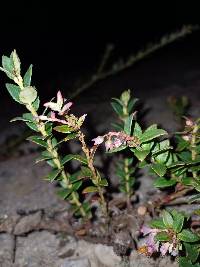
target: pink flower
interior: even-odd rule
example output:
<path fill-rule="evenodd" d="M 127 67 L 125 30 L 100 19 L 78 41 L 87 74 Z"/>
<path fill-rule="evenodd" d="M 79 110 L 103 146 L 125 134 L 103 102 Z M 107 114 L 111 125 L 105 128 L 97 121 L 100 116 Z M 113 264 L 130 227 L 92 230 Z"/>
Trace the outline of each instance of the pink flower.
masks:
<path fill-rule="evenodd" d="M 162 256 L 165 256 L 169 249 L 170 245 L 170 243 L 168 242 L 164 243 L 163 243 L 160 248 L 160 253 L 161 251 Z"/>
<path fill-rule="evenodd" d="M 44 121 L 55 122 L 59 122 L 63 124 L 67 124 L 68 123 L 64 120 L 56 118 L 55 113 L 53 112 L 51 112 L 50 117 L 42 115 L 38 117 L 40 120 Z"/>
<path fill-rule="evenodd" d="M 147 226 L 143 225 L 140 230 L 140 231 L 144 236 L 151 233 L 152 232 L 152 228 L 151 228 Z"/>
<path fill-rule="evenodd" d="M 104 136 L 99 136 L 91 140 L 94 142 L 94 145 L 99 145 L 104 142 Z"/>
<path fill-rule="evenodd" d="M 59 115 L 64 115 L 70 108 L 72 104 L 72 102 L 68 102 L 67 104 L 64 104 L 66 100 L 67 99 L 64 99 L 60 91 L 58 91 L 57 94 L 57 101 L 55 102 L 48 102 L 43 105 L 48 108 L 49 108 L 54 111 L 58 112 Z"/>
<path fill-rule="evenodd" d="M 113 148 L 113 143 L 109 140 L 105 142 L 106 151 L 112 150 Z"/>
<path fill-rule="evenodd" d="M 145 246 L 147 250 L 149 255 L 151 255 L 155 252 L 160 252 L 162 256 L 164 256 L 168 253 L 169 253 L 173 256 L 177 256 L 179 251 L 179 247 L 176 236 L 174 234 L 174 237 L 169 241 L 171 242 L 164 242 L 162 243 L 156 240 L 155 238 L 158 232 L 163 231 L 163 230 L 153 228 L 143 225 L 140 230 L 141 233 L 145 236 L 147 235 L 145 242 Z"/>

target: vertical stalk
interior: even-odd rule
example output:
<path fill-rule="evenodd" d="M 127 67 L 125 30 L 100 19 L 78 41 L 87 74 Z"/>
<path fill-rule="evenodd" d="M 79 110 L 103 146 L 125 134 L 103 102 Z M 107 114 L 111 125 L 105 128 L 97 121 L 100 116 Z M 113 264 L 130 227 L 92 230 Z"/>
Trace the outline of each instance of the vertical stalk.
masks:
<path fill-rule="evenodd" d="M 53 159 L 52 159 L 58 169 L 61 170 L 61 174 L 64 180 L 67 187 L 70 188 L 72 187 L 72 184 L 70 183 L 68 175 L 63 168 L 59 158 L 57 150 L 53 147 L 51 140 L 52 139 L 47 139 L 47 149 L 49 153 L 53 156 Z M 72 202 L 76 205 L 77 205 L 79 209 L 82 216 L 82 217 L 86 217 L 86 213 L 81 203 L 74 192 L 71 194 L 72 198 Z M 39 130 L 43 137 L 47 137 L 48 134 L 47 133 L 45 129 L 45 125 L 43 122 L 39 121 L 37 121 L 37 125 Z M 38 114 L 33 105 L 29 104 L 26 106 L 33 116 L 37 118 L 38 116 Z M 23 91 L 24 88 L 22 80 L 23 79 L 19 79 L 18 83 L 16 80 L 16 82 Z"/>
<path fill-rule="evenodd" d="M 194 161 L 195 160 L 197 155 L 196 150 L 196 138 L 198 130 L 198 126 L 196 123 L 192 131 L 191 147 L 192 160 Z M 198 172 L 194 171 L 192 173 L 194 178 L 196 179 L 198 178 L 197 173 Z"/>
<path fill-rule="evenodd" d="M 129 180 L 130 178 L 128 173 L 129 169 L 128 160 L 129 159 L 125 158 L 124 165 L 125 179 L 125 183 L 127 184 L 125 184 L 127 196 L 126 197 L 127 206 L 129 209 L 131 205 L 130 198 L 130 192 L 131 194 L 130 189 Z"/>
<path fill-rule="evenodd" d="M 87 159 L 88 164 L 88 168 L 91 170 L 92 174 L 92 178 L 93 182 L 96 186 L 100 197 L 102 210 L 105 216 L 107 217 L 107 205 L 104 196 L 102 188 L 99 184 L 101 178 L 97 172 L 94 166 L 93 157 L 94 157 L 91 153 L 89 149 L 86 144 L 85 140 L 84 135 L 80 130 L 79 132 L 79 140 L 81 143 L 83 152 L 84 152 Z"/>

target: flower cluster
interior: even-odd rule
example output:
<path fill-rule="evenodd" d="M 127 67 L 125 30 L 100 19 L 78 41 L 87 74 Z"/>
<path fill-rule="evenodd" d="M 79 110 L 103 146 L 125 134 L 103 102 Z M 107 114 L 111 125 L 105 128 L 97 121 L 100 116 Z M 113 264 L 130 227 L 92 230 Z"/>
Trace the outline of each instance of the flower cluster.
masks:
<path fill-rule="evenodd" d="M 97 146 L 104 142 L 105 141 L 106 152 L 107 151 L 108 151 L 116 149 L 122 146 L 126 146 L 133 147 L 139 146 L 140 144 L 139 140 L 135 137 L 134 136 L 130 136 L 123 132 L 109 132 L 103 136 L 99 136 L 91 140 L 93 141 L 95 146 Z"/>
<path fill-rule="evenodd" d="M 58 91 L 57 96 L 57 100 L 58 101 L 54 102 L 51 101 L 44 104 L 45 107 L 51 109 L 50 116 L 42 115 L 41 114 L 38 118 L 43 121 L 52 122 L 57 122 L 66 125 L 76 131 L 77 130 L 78 130 L 85 120 L 86 114 L 83 115 L 79 118 L 78 118 L 72 114 L 68 115 L 69 110 L 72 105 L 72 102 L 70 102 L 66 103 L 66 99 L 64 98 L 63 97 L 60 91 Z M 56 112 L 59 117 L 60 115 L 60 118 L 57 118 L 56 116 Z"/>
<path fill-rule="evenodd" d="M 139 247 L 139 252 L 144 253 L 150 256 L 154 253 L 156 252 L 160 252 L 162 256 L 164 256 L 168 253 L 172 255 L 172 256 L 176 256 L 178 255 L 179 247 L 179 243 L 177 239 L 175 234 L 171 233 L 168 233 L 168 230 L 164 230 L 171 236 L 171 240 L 167 242 L 161 242 L 156 240 L 156 235 L 163 230 L 152 228 L 146 226 L 142 226 L 141 230 L 140 230 L 143 235 L 147 237 L 145 241 L 145 245 L 140 248 Z"/>

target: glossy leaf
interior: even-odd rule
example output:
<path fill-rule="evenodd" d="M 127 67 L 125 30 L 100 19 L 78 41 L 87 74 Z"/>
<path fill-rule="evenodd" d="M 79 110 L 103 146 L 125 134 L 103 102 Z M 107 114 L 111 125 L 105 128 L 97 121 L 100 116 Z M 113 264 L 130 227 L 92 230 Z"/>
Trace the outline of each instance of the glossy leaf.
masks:
<path fill-rule="evenodd" d="M 8 73 L 13 74 L 13 70 L 14 66 L 13 62 L 11 58 L 6 56 L 2 56 L 2 65 L 3 67 Z"/>
<path fill-rule="evenodd" d="M 70 133 L 74 130 L 72 128 L 66 125 L 59 125 L 61 126 L 57 126 L 53 128 L 55 131 L 63 133 Z"/>
<path fill-rule="evenodd" d="M 133 120 L 134 114 L 132 114 L 126 118 L 124 124 L 124 131 L 127 135 L 131 135 L 132 124 Z"/>
<path fill-rule="evenodd" d="M 82 191 L 83 194 L 90 193 L 98 192 L 98 188 L 94 186 L 90 186 L 86 188 Z"/>
<path fill-rule="evenodd" d="M 189 243 L 195 242 L 200 240 L 200 237 L 196 234 L 191 231 L 192 230 L 187 229 L 183 229 L 182 232 L 181 231 L 178 235 L 179 240 L 186 242 L 191 242 Z"/>
<path fill-rule="evenodd" d="M 176 233 L 178 233 L 182 230 L 184 222 L 184 215 L 183 215 L 179 212 L 178 212 L 175 210 L 173 210 L 172 213 L 174 221 L 173 222 L 173 229 L 174 229 Z"/>
<path fill-rule="evenodd" d="M 142 135 L 140 138 L 140 142 L 142 143 L 147 142 L 158 137 L 163 136 L 161 135 L 165 135 L 168 133 L 165 130 L 161 129 L 151 128 L 147 128 L 147 129 Z"/>
<path fill-rule="evenodd" d="M 164 176 L 167 170 L 164 164 L 159 163 L 155 163 L 151 165 L 151 167 L 154 172 L 161 177 Z"/>
<path fill-rule="evenodd" d="M 72 160 L 76 160 L 86 165 L 87 165 L 87 159 L 84 157 L 79 155 L 69 154 L 67 155 L 63 158 L 61 162 L 62 162 L 63 165 Z"/>
<path fill-rule="evenodd" d="M 57 191 L 57 195 L 63 199 L 65 199 L 69 197 L 69 196 L 73 191 L 73 189 L 61 189 Z"/>
<path fill-rule="evenodd" d="M 34 66 L 30 65 L 24 76 L 23 81 L 25 87 L 28 86 L 32 85 L 31 84 L 32 71 L 32 67 Z"/>
<path fill-rule="evenodd" d="M 172 216 L 168 211 L 164 210 L 162 212 L 162 216 L 164 225 L 168 228 L 172 228 L 173 226 L 174 221 Z"/>
<path fill-rule="evenodd" d="M 46 141 L 42 140 L 43 139 L 39 136 L 31 136 L 26 139 L 30 141 L 31 141 L 41 146 L 46 148 L 47 146 L 47 145 Z"/>
<path fill-rule="evenodd" d="M 162 219 L 155 219 L 153 220 L 149 223 L 150 227 L 158 229 L 166 229 L 166 228 L 165 224 L 164 224 Z"/>
<path fill-rule="evenodd" d="M 136 121 L 134 127 L 133 135 L 139 138 L 140 138 L 142 134 L 142 130 L 140 126 Z"/>
<path fill-rule="evenodd" d="M 166 233 L 168 232 L 163 231 L 161 232 L 160 232 L 155 236 L 155 240 L 158 241 L 162 241 L 160 242 L 164 241 L 163 242 L 171 240 L 170 239 L 170 238 L 168 234 Z"/>
<path fill-rule="evenodd" d="M 16 85 L 8 83 L 6 83 L 6 87 L 9 93 L 13 99 L 17 102 L 21 104 L 22 103 L 19 97 L 20 91 L 20 87 Z"/>
<path fill-rule="evenodd" d="M 61 171 L 62 170 L 52 170 L 46 177 L 45 179 L 50 181 L 51 182 L 52 182 L 57 178 Z"/>
<path fill-rule="evenodd" d="M 169 187 L 174 185 L 178 182 L 177 181 L 173 179 L 169 179 L 169 180 L 163 177 L 160 177 L 156 179 L 153 184 L 155 187 L 162 188 Z"/>
<path fill-rule="evenodd" d="M 101 182 L 97 183 L 101 186 L 108 186 L 108 183 L 106 179 L 103 179 L 99 181 Z"/>
<path fill-rule="evenodd" d="M 200 253 L 199 249 L 199 245 L 197 245 L 193 244 L 185 243 L 184 244 L 186 251 L 186 257 L 190 260 L 191 260 L 192 263 L 195 263 L 196 262 L 198 258 Z"/>
<path fill-rule="evenodd" d="M 141 161 L 142 161 L 147 157 L 150 152 L 150 150 L 141 150 L 133 149 L 135 150 L 130 149 L 133 151 L 134 151 L 134 155 Z"/>
<path fill-rule="evenodd" d="M 111 102 L 111 105 L 116 113 L 121 117 L 123 116 L 123 108 L 119 103 L 115 101 L 116 102 L 112 101 L 114 102 Z"/>

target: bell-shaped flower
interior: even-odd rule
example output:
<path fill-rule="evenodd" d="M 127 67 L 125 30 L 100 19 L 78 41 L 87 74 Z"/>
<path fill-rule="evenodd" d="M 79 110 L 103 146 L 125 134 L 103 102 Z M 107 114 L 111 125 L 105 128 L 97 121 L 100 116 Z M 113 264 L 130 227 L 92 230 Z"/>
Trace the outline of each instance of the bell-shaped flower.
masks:
<path fill-rule="evenodd" d="M 104 136 L 99 136 L 91 140 L 93 141 L 95 146 L 99 145 L 104 142 Z"/>

